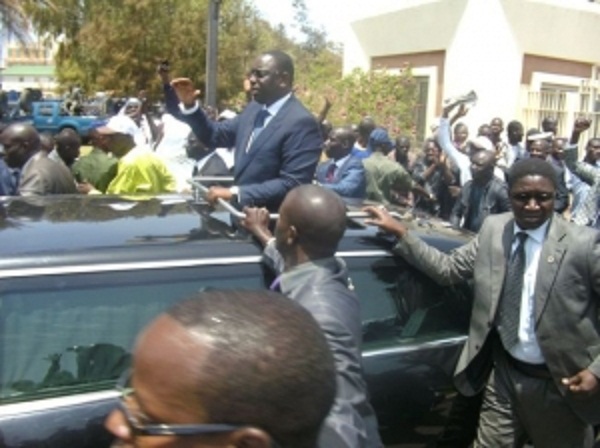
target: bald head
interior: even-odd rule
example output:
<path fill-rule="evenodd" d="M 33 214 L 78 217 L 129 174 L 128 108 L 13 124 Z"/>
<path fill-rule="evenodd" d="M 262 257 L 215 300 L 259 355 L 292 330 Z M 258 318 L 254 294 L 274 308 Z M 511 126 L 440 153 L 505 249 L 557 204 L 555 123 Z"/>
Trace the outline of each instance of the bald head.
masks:
<path fill-rule="evenodd" d="M 258 428 L 266 432 L 283 447 L 303 448 L 314 447 L 319 429 L 333 402 L 335 391 L 335 371 L 332 357 L 323 333 L 310 313 L 297 303 L 271 291 L 247 291 L 221 290 L 200 293 L 176 305 L 149 325 L 139 338 L 134 355 L 133 381 L 139 403 L 158 421 L 234 424 Z"/>
<path fill-rule="evenodd" d="M 40 138 L 38 133 L 34 127 L 28 124 L 20 123 L 15 123 L 10 125 L 4 130 L 0 136 L 0 143 L 4 146 L 5 156 L 5 161 L 8 166 L 12 168 L 22 168 L 29 159 L 32 156 L 40 150 Z"/>
<path fill-rule="evenodd" d="M 286 197 L 280 209 L 280 218 L 277 224 L 277 231 L 278 248 L 285 252 L 293 246 L 299 246 L 310 259 L 326 258 L 334 255 L 339 242 L 343 235 L 346 227 L 345 205 L 337 194 L 320 186 L 312 185 L 304 185 L 291 190 Z"/>

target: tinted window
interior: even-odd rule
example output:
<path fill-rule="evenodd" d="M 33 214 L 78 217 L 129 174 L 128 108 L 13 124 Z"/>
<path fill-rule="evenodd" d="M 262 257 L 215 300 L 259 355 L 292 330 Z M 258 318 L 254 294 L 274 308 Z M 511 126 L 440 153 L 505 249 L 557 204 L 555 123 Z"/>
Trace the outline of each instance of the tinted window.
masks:
<path fill-rule="evenodd" d="M 361 302 L 363 321 L 363 349 L 371 349 L 394 345 L 428 341 L 436 339 L 465 335 L 467 331 L 471 308 L 470 289 L 467 285 L 459 285 L 451 287 L 442 287 L 398 257 L 389 256 L 381 258 L 351 258 L 345 259 L 351 271 L 352 282 Z"/>
<path fill-rule="evenodd" d="M 196 291 L 212 288 L 262 288 L 264 283 L 261 267 L 258 263 L 217 267 L 155 270 L 78 275 L 51 276 L 0 281 L 0 403 L 77 393 L 90 390 L 99 390 L 113 387 L 115 379 L 129 366 L 131 348 L 140 329 L 169 305 Z"/>

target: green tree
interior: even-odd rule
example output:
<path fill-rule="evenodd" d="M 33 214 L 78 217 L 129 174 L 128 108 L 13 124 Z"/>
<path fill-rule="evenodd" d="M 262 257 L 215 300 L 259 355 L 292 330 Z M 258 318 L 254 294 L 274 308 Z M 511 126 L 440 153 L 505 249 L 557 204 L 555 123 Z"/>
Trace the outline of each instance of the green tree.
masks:
<path fill-rule="evenodd" d="M 24 43 L 29 40 L 29 33 L 31 30 L 29 18 L 27 12 L 24 7 L 22 0 L 0 0 L 0 19 L 3 35 L 15 37 L 19 40 Z M 51 0 L 27 0 L 34 4 L 40 8 L 53 8 Z"/>

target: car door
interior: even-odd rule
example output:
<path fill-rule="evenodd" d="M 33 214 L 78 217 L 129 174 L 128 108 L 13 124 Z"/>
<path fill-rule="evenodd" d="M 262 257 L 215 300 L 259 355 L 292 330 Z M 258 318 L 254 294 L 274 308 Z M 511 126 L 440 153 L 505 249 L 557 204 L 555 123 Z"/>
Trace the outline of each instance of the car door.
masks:
<path fill-rule="evenodd" d="M 404 260 L 385 251 L 370 251 L 369 253 L 353 252 L 342 253 L 351 273 L 352 283 L 361 303 L 363 334 L 363 363 L 372 403 L 377 413 L 382 436 L 386 442 L 414 443 L 420 446 L 429 446 L 441 430 L 450 399 L 455 392 L 451 380 L 459 352 L 466 338 L 471 305 L 469 286 L 441 287 L 417 270 L 408 265 Z"/>
<path fill-rule="evenodd" d="M 112 439 L 101 424 L 114 405 L 117 395 L 113 390 L 116 379 L 130 365 L 132 348 L 137 334 L 146 324 L 171 304 L 195 292 L 212 288 L 262 288 L 265 282 L 260 257 L 256 255 L 218 260 L 197 260 L 193 264 L 176 262 L 132 263 L 125 266 L 89 265 L 48 269 L 33 269 L 15 270 L 10 277 L 0 277 L 0 446 L 9 448 L 30 446 L 94 448 L 107 447 Z"/>

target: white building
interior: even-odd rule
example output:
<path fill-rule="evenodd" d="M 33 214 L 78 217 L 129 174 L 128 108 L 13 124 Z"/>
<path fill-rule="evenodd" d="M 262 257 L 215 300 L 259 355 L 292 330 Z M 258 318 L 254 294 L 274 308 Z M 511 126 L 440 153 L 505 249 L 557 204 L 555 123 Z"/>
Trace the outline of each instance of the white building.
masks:
<path fill-rule="evenodd" d="M 544 115 L 558 116 L 561 133 L 566 134 L 576 116 L 582 112 L 593 115 L 600 105 L 597 100 L 600 56 L 600 5 L 586 0 L 398 0 L 394 10 L 355 21 L 351 24 L 352 32 L 344 46 L 344 73 L 356 68 L 400 70 L 408 63 L 419 80 L 421 105 L 419 124 L 420 138 L 441 112 L 442 99 L 475 90 L 480 98 L 465 120 L 472 129 L 498 115 L 506 121 L 520 119 L 526 127 L 538 127 Z M 600 132 L 596 119 L 596 135 Z"/>
<path fill-rule="evenodd" d="M 55 76 L 55 67 L 53 57 L 54 51 L 52 47 L 40 41 L 33 40 L 25 44 L 14 41 L 5 41 L 3 45 L 2 58 L 0 66 L 0 80 L 3 91 L 9 91 L 13 90 L 19 92 L 27 88 L 41 89 L 47 95 L 53 94 L 57 87 Z"/>

